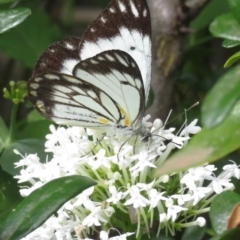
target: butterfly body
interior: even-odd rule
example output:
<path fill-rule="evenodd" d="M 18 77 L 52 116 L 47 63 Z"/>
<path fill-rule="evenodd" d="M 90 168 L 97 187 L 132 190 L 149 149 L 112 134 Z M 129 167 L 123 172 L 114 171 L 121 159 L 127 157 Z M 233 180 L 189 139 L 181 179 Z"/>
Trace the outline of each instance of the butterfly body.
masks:
<path fill-rule="evenodd" d="M 139 134 L 143 136 L 147 134 L 147 128 L 141 124 L 145 110 L 145 106 L 149 91 L 151 66 L 151 33 L 150 16 L 147 4 L 145 0 L 113 0 L 94 22 L 89 26 L 81 40 L 75 37 L 70 37 L 52 45 L 43 53 L 38 62 L 33 73 L 32 77 L 28 83 L 28 90 L 30 99 L 41 114 L 59 124 L 80 126 L 103 130 L 107 132 L 115 132 L 120 131 L 127 133 Z"/>

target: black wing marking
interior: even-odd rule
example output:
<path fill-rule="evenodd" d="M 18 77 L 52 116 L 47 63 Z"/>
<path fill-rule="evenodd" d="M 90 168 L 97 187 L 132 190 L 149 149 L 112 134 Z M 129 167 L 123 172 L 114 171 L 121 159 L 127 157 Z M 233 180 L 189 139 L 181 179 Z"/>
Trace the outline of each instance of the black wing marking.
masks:
<path fill-rule="evenodd" d="M 63 40 L 55 43 L 51 45 L 50 46 L 40 57 L 35 67 L 32 77 L 33 78 L 41 74 L 53 72 L 57 72 L 61 73 L 72 74 L 72 70 L 76 64 L 80 61 L 79 52 L 79 46 L 81 39 L 76 37 L 68 37 Z"/>

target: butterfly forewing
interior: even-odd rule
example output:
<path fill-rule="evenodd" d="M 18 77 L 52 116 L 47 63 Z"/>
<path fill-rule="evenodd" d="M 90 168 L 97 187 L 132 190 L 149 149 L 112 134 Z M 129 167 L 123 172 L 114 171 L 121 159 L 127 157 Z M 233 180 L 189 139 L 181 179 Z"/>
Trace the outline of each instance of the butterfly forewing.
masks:
<path fill-rule="evenodd" d="M 109 5 L 106 10 L 102 12 L 96 20 L 90 24 L 84 35 L 80 44 L 79 53 L 80 51 L 80 58 L 83 60 L 90 58 L 101 52 L 114 49 L 121 50 L 131 55 L 136 62 L 141 72 L 145 90 L 145 99 L 147 100 L 149 90 L 151 74 L 151 29 L 150 14 L 146 0 L 113 0 Z"/>
<path fill-rule="evenodd" d="M 101 53 L 90 59 L 80 62 L 75 68 L 73 72 L 74 76 L 56 73 L 51 73 L 43 74 L 31 79 L 28 83 L 29 98 L 34 104 L 39 112 L 46 117 L 60 124 L 77 125 L 88 127 L 99 127 L 106 128 L 109 126 L 115 126 L 123 128 L 130 127 L 134 124 L 138 124 L 138 120 L 141 120 L 144 112 L 144 89 L 139 68 L 131 56 L 124 52 L 116 50 L 112 50 Z"/>
<path fill-rule="evenodd" d="M 72 71 L 75 65 L 80 61 L 79 52 L 79 46 L 81 39 L 76 37 L 68 37 L 63 40 L 55 43 L 50 46 L 41 56 L 38 61 L 33 72 L 32 77 L 35 77 L 41 74 L 46 73 L 56 72 L 68 74 L 72 74 Z"/>

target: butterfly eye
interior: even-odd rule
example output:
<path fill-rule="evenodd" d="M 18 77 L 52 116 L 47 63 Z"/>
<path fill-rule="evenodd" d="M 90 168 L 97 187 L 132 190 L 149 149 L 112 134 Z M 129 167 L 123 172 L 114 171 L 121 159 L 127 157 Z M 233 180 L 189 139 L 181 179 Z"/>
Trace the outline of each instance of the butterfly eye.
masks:
<path fill-rule="evenodd" d="M 135 50 L 136 48 L 132 46 L 133 47 L 130 47 L 131 50 Z"/>

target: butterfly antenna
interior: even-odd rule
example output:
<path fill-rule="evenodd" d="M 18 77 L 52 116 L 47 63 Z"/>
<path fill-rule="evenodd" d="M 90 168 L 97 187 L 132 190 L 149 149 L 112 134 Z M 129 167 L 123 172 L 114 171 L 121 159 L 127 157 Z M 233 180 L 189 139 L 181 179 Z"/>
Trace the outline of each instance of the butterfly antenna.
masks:
<path fill-rule="evenodd" d="M 172 112 L 172 111 L 171 109 L 167 117 L 163 126 L 156 129 L 152 132 L 153 133 L 157 131 L 161 128 L 165 128 L 165 126 L 172 122 L 182 115 L 185 114 L 186 117 L 186 113 L 193 108 L 198 105 L 199 105 L 199 102 L 197 102 L 195 103 L 188 108 L 183 110 L 185 111 L 184 112 L 180 114 L 168 122 L 168 120 Z M 186 123 L 186 119 L 184 123 L 185 125 Z M 152 135 L 154 134 L 150 134 Z M 187 120 L 187 117 L 186 118 Z"/>
<path fill-rule="evenodd" d="M 174 118 L 170 120 L 170 121 L 166 123 L 167 124 L 163 126 L 165 126 L 170 123 L 177 119 L 179 117 L 183 115 L 184 114 L 185 114 L 190 110 L 200 104 L 198 103 L 200 102 L 197 102 L 195 103 L 188 108 L 183 110 L 185 111 Z"/>
<path fill-rule="evenodd" d="M 120 153 L 123 147 L 132 137 L 133 136 L 135 135 L 133 135 L 125 141 L 123 143 L 120 147 L 118 152 L 117 157 L 118 161 L 120 161 L 119 156 Z"/>
<path fill-rule="evenodd" d="M 179 114 L 178 116 L 174 118 L 170 121 L 168 123 L 168 120 L 172 112 L 172 111 L 171 109 L 167 117 L 163 126 L 156 129 L 150 134 L 148 135 L 150 136 L 154 136 L 159 137 L 167 141 L 169 140 L 167 139 L 162 136 L 155 134 L 152 133 L 156 132 L 162 128 L 165 128 L 166 124 L 167 125 L 176 119 L 180 116 L 184 114 L 185 114 L 185 120 L 182 126 L 179 130 L 177 134 L 182 130 L 185 125 L 186 127 L 187 121 L 187 112 L 199 104 L 199 102 L 197 102 L 195 103 L 187 109 L 185 109 L 183 113 Z M 176 145 L 181 146 L 181 145 L 172 141 L 171 142 Z"/>

